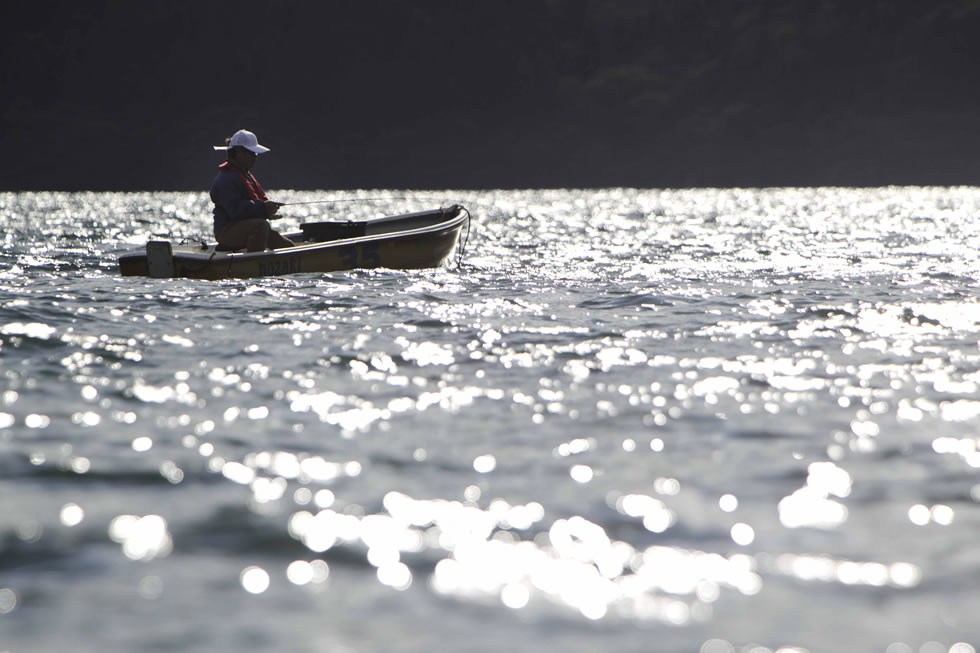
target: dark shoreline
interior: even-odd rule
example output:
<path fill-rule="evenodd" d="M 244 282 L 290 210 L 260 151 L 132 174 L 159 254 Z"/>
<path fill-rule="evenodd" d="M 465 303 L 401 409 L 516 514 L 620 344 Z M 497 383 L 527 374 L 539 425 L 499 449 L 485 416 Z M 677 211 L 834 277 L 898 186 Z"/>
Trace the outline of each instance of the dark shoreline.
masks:
<path fill-rule="evenodd" d="M 966 0 L 927 2 L 774 2 L 766 0 L 633 2 L 624 0 L 430 3 L 419 5 L 376 1 L 318 5 L 245 3 L 234 17 L 218 3 L 152 5 L 47 3 L 0 8 L 14 35 L 3 45 L 8 94 L 1 125 L 6 154 L 0 166 L 0 190 L 200 190 L 208 187 L 220 157 L 210 149 L 237 128 L 250 128 L 273 150 L 255 169 L 267 188 L 522 188 L 966 185 L 980 178 L 980 134 L 975 126 L 980 94 L 975 65 L 980 59 L 980 8 Z M 248 33 L 260 26 L 262 47 L 250 47 L 241 59 L 229 56 L 227 33 Z"/>

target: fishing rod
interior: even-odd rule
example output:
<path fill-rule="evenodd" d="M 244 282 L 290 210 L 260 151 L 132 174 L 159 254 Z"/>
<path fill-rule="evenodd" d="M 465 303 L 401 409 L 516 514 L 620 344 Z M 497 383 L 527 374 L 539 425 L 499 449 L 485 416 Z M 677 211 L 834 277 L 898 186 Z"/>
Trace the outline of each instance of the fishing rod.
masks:
<path fill-rule="evenodd" d="M 351 198 L 345 199 L 323 200 L 307 201 L 293 202 L 277 203 L 281 206 L 303 205 L 329 203 L 355 202 L 372 201 L 383 201 L 420 199 L 419 198 L 405 197 L 379 197 L 375 198 Z"/>

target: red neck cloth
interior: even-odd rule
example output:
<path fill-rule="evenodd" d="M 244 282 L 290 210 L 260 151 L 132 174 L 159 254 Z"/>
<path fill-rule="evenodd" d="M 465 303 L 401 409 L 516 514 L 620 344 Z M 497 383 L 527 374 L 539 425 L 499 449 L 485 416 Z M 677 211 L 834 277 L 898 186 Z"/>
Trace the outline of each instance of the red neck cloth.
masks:
<path fill-rule="evenodd" d="M 266 201 L 268 199 L 263 189 L 256 178 L 249 172 L 244 171 L 233 165 L 229 160 L 217 166 L 221 169 L 227 169 L 237 173 L 242 180 L 248 193 L 249 199 L 254 200 Z"/>

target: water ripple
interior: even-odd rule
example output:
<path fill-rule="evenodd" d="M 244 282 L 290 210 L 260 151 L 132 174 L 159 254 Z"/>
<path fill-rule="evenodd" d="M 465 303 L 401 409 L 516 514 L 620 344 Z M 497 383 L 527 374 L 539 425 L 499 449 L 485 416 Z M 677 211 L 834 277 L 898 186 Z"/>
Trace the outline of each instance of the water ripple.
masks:
<path fill-rule="evenodd" d="M 557 190 L 391 193 L 374 203 L 368 193 L 276 193 L 284 200 L 359 199 L 290 209 L 282 223 L 367 217 L 463 201 L 475 216 L 466 258 L 460 268 L 410 271 L 373 270 L 221 282 L 120 278 L 114 264 L 117 253 L 161 236 L 193 242 L 209 234 L 209 201 L 205 193 L 21 193 L 0 195 L 5 247 L 0 257 L 0 547 L 0 631 L 20 649 L 38 641 L 37 623 L 87 623 L 88 632 L 118 632 L 134 643 L 159 622 L 196 613 L 204 625 L 242 623 L 289 650 L 308 650 L 324 632 L 350 633 L 349 623 L 364 623 L 379 641 L 351 640 L 350 650 L 395 650 L 429 624 L 416 650 L 464 649 L 490 627 L 515 651 L 562 645 L 589 650 L 640 650 L 654 632 L 672 650 L 892 650 L 889 645 L 968 642 L 979 606 L 970 585 L 979 487 L 980 298 L 974 280 L 980 253 L 980 193 L 970 188 L 817 189 Z M 94 636 L 92 647 L 112 648 L 107 636 Z"/>

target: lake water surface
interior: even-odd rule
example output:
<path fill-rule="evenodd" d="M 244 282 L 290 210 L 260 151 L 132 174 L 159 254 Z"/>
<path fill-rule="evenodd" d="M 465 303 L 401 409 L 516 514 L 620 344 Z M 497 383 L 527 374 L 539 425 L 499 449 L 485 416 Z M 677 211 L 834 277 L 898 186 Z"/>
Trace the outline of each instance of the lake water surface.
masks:
<path fill-rule="evenodd" d="M 269 193 L 280 201 L 345 200 L 283 209 L 285 227 L 320 219 L 365 218 L 461 202 L 474 216 L 462 264 L 421 271 L 376 270 L 215 282 L 119 277 L 115 256 L 152 238 L 194 241 L 209 234 L 209 203 L 205 193 L 0 193 L 0 652 L 80 651 L 503 652 L 532 651 L 726 653 L 808 652 L 974 653 L 980 645 L 980 210 L 980 188 L 817 189 Z"/>

